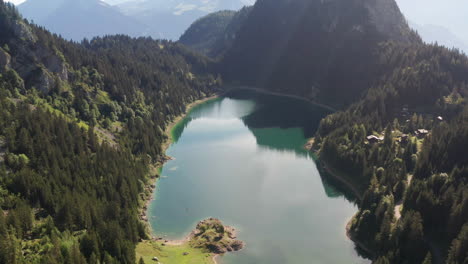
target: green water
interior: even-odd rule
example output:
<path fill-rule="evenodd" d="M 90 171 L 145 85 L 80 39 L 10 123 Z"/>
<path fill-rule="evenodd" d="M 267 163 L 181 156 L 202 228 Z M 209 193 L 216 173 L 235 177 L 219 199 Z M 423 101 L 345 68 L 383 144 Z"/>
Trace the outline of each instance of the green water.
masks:
<path fill-rule="evenodd" d="M 307 137 L 313 135 L 321 118 L 328 113 L 324 110 L 300 100 L 248 92 L 238 92 L 230 98 L 217 99 L 196 107 L 174 130 L 175 142 L 166 153 L 175 158 L 164 166 L 155 194 L 155 198 L 148 210 L 149 219 L 154 231 L 158 236 L 165 235 L 172 239 L 183 238 L 193 229 L 198 221 L 210 217 L 216 217 L 239 230 L 238 237 L 246 243 L 246 248 L 240 252 L 227 254 L 221 258 L 221 262 L 227 264 L 272 264 L 279 263 L 310 264 L 370 263 L 357 255 L 354 245 L 345 235 L 345 224 L 358 209 L 337 190 L 323 180 L 310 154 L 302 149 Z"/>

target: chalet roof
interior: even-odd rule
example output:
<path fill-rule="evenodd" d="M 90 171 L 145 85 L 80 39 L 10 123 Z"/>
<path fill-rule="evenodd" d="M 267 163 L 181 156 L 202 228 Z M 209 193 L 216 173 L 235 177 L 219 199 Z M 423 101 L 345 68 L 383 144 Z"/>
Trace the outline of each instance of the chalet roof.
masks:
<path fill-rule="evenodd" d="M 427 134 L 430 132 L 428 130 L 424 129 L 418 129 L 416 132 L 416 134 Z"/>
<path fill-rule="evenodd" d="M 368 137 L 367 135 L 367 140 L 370 141 L 374 140 L 376 141 L 380 141 L 384 140 L 384 137 L 383 136 L 379 137 L 378 137 L 374 135 L 369 135 Z"/>

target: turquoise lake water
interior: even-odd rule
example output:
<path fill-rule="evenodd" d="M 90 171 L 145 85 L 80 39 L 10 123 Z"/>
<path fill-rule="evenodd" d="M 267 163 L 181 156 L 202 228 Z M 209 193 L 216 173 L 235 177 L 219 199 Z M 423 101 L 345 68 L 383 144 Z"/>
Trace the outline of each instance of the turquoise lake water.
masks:
<path fill-rule="evenodd" d="M 309 137 L 313 136 L 321 118 L 329 113 L 325 110 L 301 100 L 249 92 L 237 92 L 229 98 L 216 99 L 194 108 L 174 130 L 174 142 L 166 154 L 175 158 L 165 164 L 156 188 L 154 200 L 149 206 L 148 215 L 153 230 L 158 236 L 166 235 L 171 239 L 182 239 L 193 229 L 198 221 L 211 217 L 219 218 L 226 224 L 233 226 L 238 230 L 238 238 L 246 243 L 246 248 L 239 252 L 227 254 L 219 259 L 224 264 L 274 264 L 278 263 L 307 264 L 350 264 L 371 263 L 358 255 L 353 242 L 346 237 L 345 228 L 347 222 L 358 209 L 321 176 L 311 155 L 302 148 Z"/>

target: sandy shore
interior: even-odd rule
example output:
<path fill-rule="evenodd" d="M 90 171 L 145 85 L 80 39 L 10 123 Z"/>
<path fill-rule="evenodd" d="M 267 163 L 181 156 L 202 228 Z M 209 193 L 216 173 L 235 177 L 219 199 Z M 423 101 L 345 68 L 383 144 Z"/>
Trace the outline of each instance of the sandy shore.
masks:
<path fill-rule="evenodd" d="M 214 264 L 218 264 L 218 261 L 217 260 L 220 255 L 216 254 L 212 257 L 212 259 L 214 263 Z"/>

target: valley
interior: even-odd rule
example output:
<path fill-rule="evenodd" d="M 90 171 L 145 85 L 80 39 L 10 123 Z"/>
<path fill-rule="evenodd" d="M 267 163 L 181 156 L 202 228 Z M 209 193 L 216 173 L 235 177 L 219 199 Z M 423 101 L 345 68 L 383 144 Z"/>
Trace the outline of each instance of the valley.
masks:
<path fill-rule="evenodd" d="M 57 5 L 43 6 L 34 0 L 23 4 L 45 7 L 54 25 L 70 33 L 88 33 L 99 28 L 92 19 L 103 19 L 99 26 L 124 24 L 130 27 L 126 32 L 100 31 L 99 36 L 73 42 L 74 36 L 60 36 L 24 18 L 14 5 L 0 1 L 0 263 L 129 263 L 227 263 L 293 263 L 462 264 L 468 259 L 468 60 L 464 53 L 435 44 L 425 44 L 418 33 L 411 29 L 394 0 L 263 0 L 237 11 L 216 11 L 198 3 L 167 8 L 177 21 L 191 24 L 178 42 L 141 36 L 142 20 L 155 18 L 150 7 L 132 10 L 139 19 L 129 19 L 121 11 L 95 0 L 55 1 Z M 209 14 L 196 21 L 178 17 L 195 10 Z M 90 19 L 75 29 L 69 26 L 71 20 L 83 22 L 83 14 Z M 238 9 L 244 1 L 234 3 Z M 188 240 L 182 240 L 195 229 Z"/>

